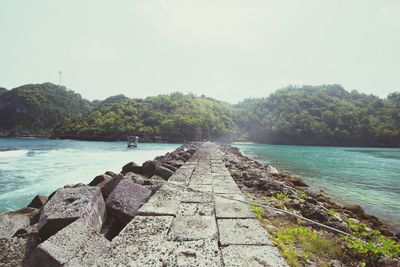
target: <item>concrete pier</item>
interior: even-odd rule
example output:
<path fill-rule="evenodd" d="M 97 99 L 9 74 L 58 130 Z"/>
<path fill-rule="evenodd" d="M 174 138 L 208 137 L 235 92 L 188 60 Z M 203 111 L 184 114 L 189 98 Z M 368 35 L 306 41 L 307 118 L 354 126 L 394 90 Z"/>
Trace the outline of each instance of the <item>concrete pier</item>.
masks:
<path fill-rule="evenodd" d="M 125 227 L 119 235 L 112 240 L 111 245 L 98 261 L 99 265 L 158 266 L 288 266 L 280 254 L 277 248 L 273 247 L 269 236 L 247 204 L 228 199 L 223 196 L 244 201 L 242 193 L 230 175 L 221 158 L 222 151 L 214 143 L 204 143 L 196 152 L 152 197 L 139 211 L 138 215 Z"/>

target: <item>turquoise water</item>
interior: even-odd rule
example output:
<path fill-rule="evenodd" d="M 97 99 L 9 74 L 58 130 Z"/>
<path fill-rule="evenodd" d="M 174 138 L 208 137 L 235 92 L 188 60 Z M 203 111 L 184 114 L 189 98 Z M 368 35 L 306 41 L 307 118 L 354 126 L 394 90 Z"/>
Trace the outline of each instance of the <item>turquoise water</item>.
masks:
<path fill-rule="evenodd" d="M 126 142 L 94 142 L 63 140 L 4 139 L 0 139 L 0 211 L 18 209 L 26 206 L 36 194 L 49 194 L 58 188 L 68 184 L 81 183 L 88 183 L 96 176 L 109 170 L 119 173 L 124 164 L 131 161 L 141 164 L 145 161 L 174 150 L 180 144 L 140 143 L 137 149 L 127 149 Z"/>
<path fill-rule="evenodd" d="M 326 190 L 331 195 L 342 203 L 352 202 L 360 204 L 367 212 L 376 216 L 390 224 L 394 230 L 400 231 L 400 148 L 371 148 L 337 147 L 320 147 L 252 144 L 234 144 L 241 150 L 243 154 L 261 162 L 271 164 L 281 170 L 290 174 L 301 176 L 309 185 Z"/>

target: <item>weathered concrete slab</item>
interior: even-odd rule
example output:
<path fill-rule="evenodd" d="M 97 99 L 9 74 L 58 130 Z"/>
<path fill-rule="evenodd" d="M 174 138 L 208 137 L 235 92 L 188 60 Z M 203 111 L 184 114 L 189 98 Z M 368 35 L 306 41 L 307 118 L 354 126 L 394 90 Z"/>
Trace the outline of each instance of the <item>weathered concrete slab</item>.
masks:
<path fill-rule="evenodd" d="M 203 239 L 217 239 L 217 228 L 214 216 L 177 216 L 174 220 L 170 231 L 168 235 L 168 240 L 175 241 L 187 241 Z"/>
<path fill-rule="evenodd" d="M 214 203 L 181 203 L 178 210 L 177 215 L 178 216 L 213 216 L 214 214 Z"/>
<path fill-rule="evenodd" d="M 186 267 L 187 266 L 194 267 L 223 266 L 222 263 L 221 253 L 216 240 L 198 240 L 196 241 L 190 241 L 178 243 L 175 244 L 175 248 L 173 253 L 176 255 L 176 262 L 172 262 L 172 266 Z"/>
<path fill-rule="evenodd" d="M 228 193 L 233 194 L 241 194 L 241 192 L 236 183 L 234 183 L 232 179 L 231 180 L 219 181 L 214 180 L 213 188 L 213 192 L 219 194 L 223 193 L 224 194 Z"/>
<path fill-rule="evenodd" d="M 271 242 L 265 229 L 261 226 L 260 222 L 256 219 L 218 219 L 217 221 L 219 232 L 220 242 L 222 246 L 233 245 L 270 245 Z"/>
<path fill-rule="evenodd" d="M 129 245 L 135 243 L 143 243 L 155 241 L 155 242 L 163 240 L 166 236 L 170 228 L 171 228 L 174 217 L 170 216 L 136 216 L 132 221 L 127 224 L 125 228 L 121 231 L 119 235 L 112 240 L 112 245 L 115 247 L 121 247 L 125 245 Z"/>
<path fill-rule="evenodd" d="M 195 185 L 189 186 L 189 188 L 194 190 L 195 191 L 210 193 L 212 193 L 213 189 L 213 185 L 209 184 L 211 185 Z"/>
<path fill-rule="evenodd" d="M 80 263 L 84 266 L 83 261 L 88 263 L 95 260 L 104 251 L 105 251 L 109 243 L 106 239 L 96 233 L 97 232 L 82 219 L 78 219 L 39 245 L 32 254 L 33 266 L 41 266 L 45 267 L 49 266 L 64 266 L 74 262 Z"/>
<path fill-rule="evenodd" d="M 177 186 L 174 186 L 170 184 L 164 184 L 150 199 L 147 203 L 142 206 L 138 211 L 138 215 L 168 215 L 175 216 L 177 212 L 179 205 L 181 201 L 182 193 L 183 193 L 181 188 Z"/>
<path fill-rule="evenodd" d="M 218 219 L 223 218 L 254 218 L 256 217 L 254 213 L 252 212 L 251 211 L 247 204 L 243 203 L 217 203 L 215 204 L 216 216 Z"/>
<path fill-rule="evenodd" d="M 134 217 L 139 209 L 150 197 L 152 193 L 149 189 L 135 183 L 128 179 L 122 179 L 118 184 L 108 196 L 106 200 L 106 204 L 108 211 L 120 219 L 121 221 L 126 223 Z"/>
<path fill-rule="evenodd" d="M 99 188 L 88 186 L 82 186 L 74 188 L 65 188 L 59 189 L 51 199 L 45 205 L 39 219 L 39 235 L 43 241 L 74 221 L 79 218 L 81 218 L 94 229 L 99 232 L 101 229 L 105 216 L 106 207 L 103 197 Z"/>
<path fill-rule="evenodd" d="M 193 191 L 189 189 L 187 189 L 183 194 L 182 198 L 182 202 L 193 203 L 208 203 L 213 202 L 213 197 L 211 194 L 207 193 Z"/>
<path fill-rule="evenodd" d="M 230 245 L 230 246 L 222 248 L 222 252 L 224 264 L 225 267 L 286 267 L 290 267 L 283 259 L 280 255 L 279 251 L 276 247 L 268 246 L 261 246 L 239 245 Z"/>

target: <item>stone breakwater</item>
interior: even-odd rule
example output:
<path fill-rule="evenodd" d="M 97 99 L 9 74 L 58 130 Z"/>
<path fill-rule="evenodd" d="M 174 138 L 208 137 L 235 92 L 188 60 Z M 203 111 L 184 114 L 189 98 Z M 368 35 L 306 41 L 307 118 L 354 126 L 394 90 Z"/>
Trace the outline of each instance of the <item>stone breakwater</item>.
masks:
<path fill-rule="evenodd" d="M 25 209 L 0 214 L 0 266 L 287 266 L 277 248 L 273 246 L 268 234 L 246 204 L 235 200 L 244 200 L 242 193 L 227 169 L 222 159 L 227 156 L 218 146 L 212 143 L 184 145 L 173 152 L 146 162 L 139 166 L 133 162 L 126 164 L 120 174 L 107 172 L 94 178 L 88 185 L 80 184 L 66 186 L 57 190 L 49 196 L 36 196 Z"/>
<path fill-rule="evenodd" d="M 241 154 L 238 148 L 227 145 L 222 145 L 221 148 L 224 153 L 222 159 L 234 180 L 246 197 L 256 203 L 260 203 L 304 217 L 350 234 L 355 234 L 363 224 L 365 234 L 377 232 L 389 238 L 389 240 L 400 241 L 400 233 L 393 233 L 388 226 L 372 215 L 366 214 L 360 205 L 354 204 L 342 205 L 336 202 L 322 190 L 315 190 L 309 187 L 301 178 L 282 173 L 278 171 L 272 166 L 264 165 Z M 347 249 L 346 245 L 340 238 L 338 234 L 329 230 L 307 221 L 303 221 L 286 213 L 278 212 L 271 209 L 265 209 L 261 216 L 266 228 L 270 233 L 274 233 L 281 226 L 290 225 L 303 226 L 320 231 L 326 232 L 326 236 L 339 244 L 343 249 L 343 255 L 341 260 L 334 259 L 327 265 L 332 266 L 360 266 L 359 263 L 363 261 L 367 261 L 367 266 L 400 266 L 400 261 L 398 258 L 390 259 L 383 257 L 377 262 L 372 262 L 368 263 L 367 255 L 356 254 Z M 309 259 L 305 265 L 310 266 L 318 266 L 318 263 Z M 284 222 L 278 226 L 274 226 L 273 221 Z M 391 244 L 392 248 L 399 245 Z M 288 224 L 285 222 L 292 222 Z"/>

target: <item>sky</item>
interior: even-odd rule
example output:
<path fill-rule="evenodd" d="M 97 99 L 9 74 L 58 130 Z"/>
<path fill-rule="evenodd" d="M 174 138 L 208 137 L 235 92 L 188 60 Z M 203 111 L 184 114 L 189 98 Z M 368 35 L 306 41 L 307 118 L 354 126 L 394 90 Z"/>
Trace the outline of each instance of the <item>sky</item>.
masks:
<path fill-rule="evenodd" d="M 24 84 L 50 82 L 59 84 L 59 71 L 63 71 L 61 84 L 90 100 L 101 99 L 121 93 L 131 97 L 143 97 L 180 91 L 186 93 L 202 94 L 233 103 L 249 97 L 262 97 L 288 85 L 301 85 L 340 84 L 348 90 L 355 90 L 384 97 L 391 92 L 400 90 L 400 0 L 241 0 L 144 0 L 140 1 L 126 0 L 0 0 L 0 86 L 10 89 Z"/>

